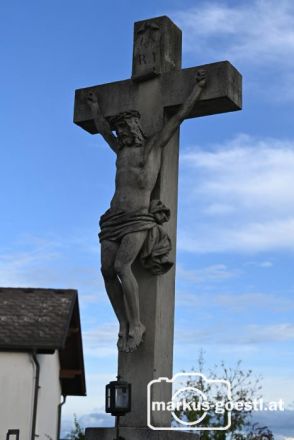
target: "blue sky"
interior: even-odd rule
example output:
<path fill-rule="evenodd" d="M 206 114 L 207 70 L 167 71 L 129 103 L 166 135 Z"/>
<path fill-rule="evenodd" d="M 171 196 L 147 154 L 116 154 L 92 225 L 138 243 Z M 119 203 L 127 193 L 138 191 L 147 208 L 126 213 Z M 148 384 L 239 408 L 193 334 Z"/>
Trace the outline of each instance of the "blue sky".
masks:
<path fill-rule="evenodd" d="M 79 289 L 87 378 L 88 397 L 70 398 L 64 408 L 64 429 L 68 428 L 74 411 L 84 424 L 105 423 L 103 416 L 104 384 L 115 377 L 116 365 L 115 339 L 117 324 L 105 294 L 99 270 L 98 219 L 108 206 L 114 188 L 114 155 L 98 136 L 91 136 L 72 123 L 74 89 L 129 78 L 131 71 L 133 23 L 138 20 L 167 14 L 183 31 L 183 68 L 228 59 L 240 70 L 244 79 L 244 111 L 186 121 L 181 128 L 175 345 L 175 372 L 195 366 L 200 348 L 205 349 L 207 368 L 222 360 L 231 367 L 241 358 L 244 366 L 263 376 L 263 392 L 266 399 L 284 399 L 289 410 L 266 421 L 278 436 L 294 438 L 293 414 L 294 324 L 293 316 L 294 186 L 294 142 L 293 119 L 294 97 L 294 3 L 290 0 L 207 1 L 165 0 L 141 2 L 55 0 L 39 2 L 29 0 L 4 2 L 0 5 L 1 63 L 1 163 L 0 184 L 2 189 L 0 271 L 2 286 L 22 286 L 75 288 Z"/>

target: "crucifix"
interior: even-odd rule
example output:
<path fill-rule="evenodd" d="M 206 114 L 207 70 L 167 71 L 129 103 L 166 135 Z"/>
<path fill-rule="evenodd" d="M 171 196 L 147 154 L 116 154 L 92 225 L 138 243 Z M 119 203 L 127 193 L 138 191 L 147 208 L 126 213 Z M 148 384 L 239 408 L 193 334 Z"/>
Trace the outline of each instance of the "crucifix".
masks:
<path fill-rule="evenodd" d="M 179 126 L 184 119 L 233 111 L 241 109 L 241 74 L 227 61 L 196 67 L 181 69 L 181 31 L 168 17 L 164 16 L 134 23 L 133 65 L 131 79 L 76 90 L 75 101 L 74 122 L 93 135 L 100 132 L 116 156 L 116 177 L 115 192 L 109 210 L 100 218 L 101 268 L 108 295 L 120 325 L 118 341 L 118 375 L 132 384 L 132 411 L 121 419 L 121 427 L 146 427 L 147 399 L 147 383 L 153 379 L 172 376 L 175 276 L 176 233 L 178 172 L 179 138 Z M 161 414 L 157 424 L 164 426 L 169 423 L 169 414 Z M 167 398 L 171 391 L 167 388 L 167 395 L 162 397 Z"/>

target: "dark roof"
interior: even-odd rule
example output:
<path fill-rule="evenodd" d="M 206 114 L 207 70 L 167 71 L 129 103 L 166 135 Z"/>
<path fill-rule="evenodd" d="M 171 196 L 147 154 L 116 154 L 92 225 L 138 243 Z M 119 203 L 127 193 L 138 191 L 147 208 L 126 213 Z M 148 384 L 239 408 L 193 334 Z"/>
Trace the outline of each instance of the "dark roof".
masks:
<path fill-rule="evenodd" d="M 63 395 L 85 395 L 85 377 L 82 344 L 78 299 L 78 294 L 76 290 L 62 289 L 18 288 L 0 288 L 0 351 L 34 351 L 38 353 L 54 353 L 55 349 L 59 351 L 61 369 L 60 374 Z"/>

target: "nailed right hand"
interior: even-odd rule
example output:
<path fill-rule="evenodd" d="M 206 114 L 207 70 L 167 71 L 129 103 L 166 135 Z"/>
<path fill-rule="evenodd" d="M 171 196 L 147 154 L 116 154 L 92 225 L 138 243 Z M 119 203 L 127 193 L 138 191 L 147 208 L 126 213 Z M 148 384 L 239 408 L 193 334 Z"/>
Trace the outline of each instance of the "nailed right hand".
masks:
<path fill-rule="evenodd" d="M 92 110 L 97 112 L 99 110 L 99 106 L 97 97 L 95 93 L 91 91 L 91 92 L 88 93 L 87 98 L 87 102 L 90 107 Z"/>
<path fill-rule="evenodd" d="M 207 71 L 204 69 L 199 69 L 196 74 L 196 80 L 199 86 L 202 88 L 206 85 L 207 81 Z"/>

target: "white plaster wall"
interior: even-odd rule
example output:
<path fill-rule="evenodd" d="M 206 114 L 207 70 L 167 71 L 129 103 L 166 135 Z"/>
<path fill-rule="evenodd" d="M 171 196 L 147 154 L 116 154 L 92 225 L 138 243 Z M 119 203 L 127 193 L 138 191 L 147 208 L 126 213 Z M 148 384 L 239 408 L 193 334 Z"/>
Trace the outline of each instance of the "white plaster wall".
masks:
<path fill-rule="evenodd" d="M 20 439 L 26 440 L 30 438 L 31 432 L 34 385 L 34 366 L 32 363 L 30 355 L 25 353 L 0 353 L 0 439 L 5 439 L 8 429 L 20 429 Z"/>
<path fill-rule="evenodd" d="M 58 405 L 61 399 L 61 388 L 59 378 L 59 373 L 60 367 L 58 351 L 57 351 L 52 355 L 38 355 L 38 360 L 40 364 L 40 384 L 38 400 L 38 410 L 37 419 L 36 434 L 39 435 L 40 440 L 46 440 L 52 438 L 52 440 L 56 440 L 58 419 Z"/>
<path fill-rule="evenodd" d="M 20 429 L 20 440 L 29 440 L 31 437 L 31 432 L 33 408 L 35 379 L 35 365 L 32 360 L 32 356 L 27 353 L 18 353 L 0 352 L 0 440 L 5 439 L 8 429 Z M 37 416 L 36 429 L 36 434 L 40 440 L 56 440 L 57 436 L 58 412 L 58 407 L 61 397 L 61 390 L 59 378 L 59 371 L 60 367 L 58 351 L 51 355 L 37 355 L 40 366 L 40 372 Z"/>

